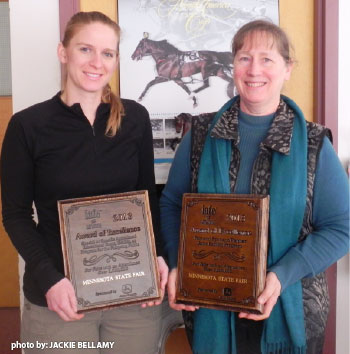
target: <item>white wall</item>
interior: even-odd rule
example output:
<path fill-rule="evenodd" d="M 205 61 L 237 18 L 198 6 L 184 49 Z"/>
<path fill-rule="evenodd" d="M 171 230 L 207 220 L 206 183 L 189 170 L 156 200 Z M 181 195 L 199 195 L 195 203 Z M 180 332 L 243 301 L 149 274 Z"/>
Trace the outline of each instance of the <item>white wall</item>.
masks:
<path fill-rule="evenodd" d="M 349 98 L 350 64 L 350 44 L 349 40 L 350 24 L 348 17 L 350 13 L 350 4 L 349 0 L 339 0 L 339 95 L 338 100 L 339 104 L 338 109 L 339 114 L 338 127 L 338 154 L 345 168 L 350 165 L 350 117 Z M 349 301 L 350 294 L 349 287 L 349 278 L 350 274 L 349 265 L 349 255 L 348 255 L 338 262 L 337 285 L 337 308 L 336 331 L 336 354 L 349 354 L 350 350 L 349 339 L 350 335 L 349 316 L 350 312 Z"/>
<path fill-rule="evenodd" d="M 57 45 L 59 41 L 59 0 L 9 0 L 10 12 L 11 61 L 12 71 L 12 87 L 13 109 L 14 113 L 36 103 L 51 98 L 60 88 L 60 67 L 56 52 Z M 19 268 L 20 284 L 22 290 L 22 283 L 24 268 L 24 262 L 20 258 Z M 23 304 L 23 293 L 21 290 L 21 304 Z"/>
<path fill-rule="evenodd" d="M 14 113 L 33 104 L 51 98 L 60 88 L 60 67 L 56 54 L 56 50 L 59 39 L 59 0 L 9 0 L 10 12 L 11 59 L 12 71 L 12 82 L 13 104 Z"/>

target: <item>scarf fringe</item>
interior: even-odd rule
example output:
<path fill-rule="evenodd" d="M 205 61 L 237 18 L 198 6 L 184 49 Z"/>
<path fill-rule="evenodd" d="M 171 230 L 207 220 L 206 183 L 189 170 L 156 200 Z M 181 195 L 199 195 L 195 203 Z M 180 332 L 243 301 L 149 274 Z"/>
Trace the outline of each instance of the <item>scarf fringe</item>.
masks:
<path fill-rule="evenodd" d="M 270 343 L 266 345 L 265 351 L 261 351 L 265 354 L 305 354 L 306 352 L 306 346 L 303 346 L 299 347 L 293 346 L 291 347 L 290 343 Z"/>

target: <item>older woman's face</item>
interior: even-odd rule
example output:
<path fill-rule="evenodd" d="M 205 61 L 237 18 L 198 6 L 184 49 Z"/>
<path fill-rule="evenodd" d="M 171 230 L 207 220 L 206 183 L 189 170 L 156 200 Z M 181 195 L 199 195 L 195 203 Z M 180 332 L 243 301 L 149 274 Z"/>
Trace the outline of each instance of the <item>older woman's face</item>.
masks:
<path fill-rule="evenodd" d="M 281 90 L 284 82 L 290 78 L 292 68 L 292 64 L 287 64 L 277 49 L 272 37 L 265 33 L 258 32 L 247 35 L 243 46 L 236 54 L 234 60 L 234 81 L 241 98 L 241 110 L 246 113 L 254 115 L 267 115 L 276 111 L 279 103 Z"/>

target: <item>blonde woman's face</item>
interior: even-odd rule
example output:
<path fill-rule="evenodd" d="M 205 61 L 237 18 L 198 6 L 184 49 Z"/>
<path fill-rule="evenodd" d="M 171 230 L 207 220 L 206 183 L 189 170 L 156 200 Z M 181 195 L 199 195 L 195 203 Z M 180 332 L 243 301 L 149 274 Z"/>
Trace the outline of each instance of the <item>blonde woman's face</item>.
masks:
<path fill-rule="evenodd" d="M 245 39 L 243 47 L 236 54 L 234 60 L 234 81 L 241 98 L 241 108 L 243 112 L 254 115 L 267 115 L 275 112 L 279 103 L 282 88 L 285 81 L 289 80 L 292 69 L 292 64 L 287 64 L 279 52 L 271 36 L 264 33 L 254 33 Z"/>
<path fill-rule="evenodd" d="M 104 87 L 110 80 L 118 64 L 118 48 L 119 38 L 111 27 L 101 23 L 97 22 L 91 24 L 82 26 L 71 39 L 66 49 L 61 43 L 58 48 L 58 55 L 61 63 L 66 65 L 67 73 L 67 78 L 65 90 L 78 94 L 80 93 L 93 92 L 101 94 Z"/>

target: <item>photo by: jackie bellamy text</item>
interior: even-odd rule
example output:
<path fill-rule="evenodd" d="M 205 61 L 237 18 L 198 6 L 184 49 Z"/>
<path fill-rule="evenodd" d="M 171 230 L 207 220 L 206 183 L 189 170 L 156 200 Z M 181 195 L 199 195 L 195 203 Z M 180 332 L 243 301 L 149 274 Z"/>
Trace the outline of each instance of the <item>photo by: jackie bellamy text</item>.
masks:
<path fill-rule="evenodd" d="M 78 341 L 71 341 L 49 342 L 42 342 L 38 341 L 32 342 L 21 342 L 17 341 L 12 343 L 11 344 L 11 350 L 20 349 L 39 349 L 43 350 L 48 349 L 95 349 L 99 348 L 108 349 L 112 349 L 116 342 L 100 342 Z"/>

